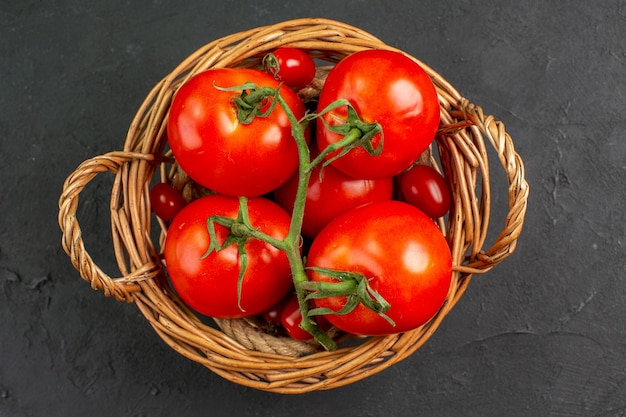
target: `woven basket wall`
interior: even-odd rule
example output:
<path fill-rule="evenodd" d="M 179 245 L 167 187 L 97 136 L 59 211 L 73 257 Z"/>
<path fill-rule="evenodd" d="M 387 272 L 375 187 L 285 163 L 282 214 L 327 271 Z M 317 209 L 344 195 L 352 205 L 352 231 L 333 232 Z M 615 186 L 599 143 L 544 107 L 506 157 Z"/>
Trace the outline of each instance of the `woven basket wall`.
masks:
<path fill-rule="evenodd" d="M 209 43 L 188 57 L 150 91 L 131 124 L 122 150 L 96 156 L 84 162 L 67 178 L 59 202 L 59 223 L 63 233 L 62 244 L 81 277 L 107 296 L 134 303 L 161 338 L 177 352 L 235 383 L 263 390 L 281 393 L 300 393 L 346 385 L 381 371 L 409 356 L 428 340 L 464 292 L 472 276 L 490 270 L 512 253 L 522 229 L 528 195 L 523 164 L 502 124 L 463 97 L 442 77 L 422 62 L 413 57 L 430 75 L 438 91 L 441 111 L 441 125 L 434 144 L 424 157 L 426 162 L 437 167 L 449 179 L 453 193 L 453 207 L 449 216 L 437 222 L 449 241 L 453 259 L 453 281 L 444 306 L 430 322 L 413 331 L 395 335 L 357 340 L 332 352 L 320 351 L 317 345 L 261 333 L 251 320 L 215 320 L 216 325 L 198 316 L 179 300 L 168 285 L 160 255 L 167 227 L 151 214 L 147 190 L 156 181 L 166 181 L 181 189 L 187 199 L 195 198 L 203 192 L 179 169 L 167 148 L 166 125 L 170 102 L 178 87 L 194 74 L 212 67 L 256 67 L 264 54 L 282 45 L 305 49 L 314 57 L 331 65 L 350 53 L 365 49 L 394 49 L 366 32 L 340 22 L 322 19 L 299 19 L 237 33 Z M 111 278 L 95 264 L 85 248 L 76 215 L 80 192 L 95 176 L 108 171 L 115 175 L 110 202 L 113 249 L 121 275 Z M 508 185 L 508 211 L 503 224 L 489 225 L 491 194 L 488 153 L 497 155 Z M 315 96 L 324 81 L 322 75 L 300 94 Z M 489 247 L 484 247 L 490 226 L 495 227 L 497 238 Z"/>

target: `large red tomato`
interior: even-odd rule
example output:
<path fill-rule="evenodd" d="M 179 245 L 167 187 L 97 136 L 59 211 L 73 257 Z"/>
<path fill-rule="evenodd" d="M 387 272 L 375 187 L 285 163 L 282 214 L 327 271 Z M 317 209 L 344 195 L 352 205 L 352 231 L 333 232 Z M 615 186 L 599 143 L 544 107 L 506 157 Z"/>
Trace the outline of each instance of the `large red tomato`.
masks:
<path fill-rule="evenodd" d="M 378 122 L 382 127 L 384 138 L 382 154 L 373 157 L 362 147 L 355 148 L 332 164 L 350 176 L 361 178 L 381 178 L 394 176 L 410 166 L 429 145 L 433 141 L 439 123 L 440 111 L 437 93 L 433 83 L 423 68 L 413 60 L 398 52 L 383 50 L 365 50 L 348 56 L 342 60 L 330 71 L 320 94 L 318 108 L 319 112 L 337 99 L 348 99 L 362 120 L 368 123 Z M 343 137 L 326 128 L 324 123 L 334 126 L 344 124 L 347 119 L 347 109 L 344 105 L 324 114 L 317 122 L 317 142 L 320 150 L 324 149 L 330 144 L 338 141 Z M 373 139 L 374 146 L 378 146 L 381 138 L 380 134 Z"/>
<path fill-rule="evenodd" d="M 218 88 L 235 87 L 251 81 L 262 87 L 278 88 L 279 82 L 270 75 L 258 70 L 224 68 L 207 70 L 196 75 L 182 85 L 176 94 L 171 105 L 167 129 L 170 147 L 183 170 L 196 182 L 219 193 L 238 196 L 259 196 L 275 189 L 287 180 L 297 169 L 299 161 L 296 143 L 291 133 L 291 125 L 284 110 L 278 105 L 265 117 L 256 116 L 250 124 L 239 121 L 235 98 L 241 95 L 241 91 L 224 91 Z M 295 92 L 288 88 L 281 88 L 280 93 L 298 120 L 305 114 L 305 106 Z M 268 110 L 271 98 L 262 103 L 261 110 Z"/>
<path fill-rule="evenodd" d="M 406 203 L 390 200 L 361 206 L 346 213 L 333 221 L 321 231 L 313 242 L 309 252 L 307 266 L 312 267 L 360 273 L 368 280 L 371 288 L 382 296 L 390 305 L 387 315 L 396 323 L 394 327 L 381 316 L 360 304 L 350 313 L 343 315 L 325 314 L 326 319 L 338 328 L 350 333 L 362 335 L 381 335 L 398 333 L 416 328 L 430 320 L 442 306 L 451 284 L 451 254 L 445 239 L 432 220 L 416 208 Z M 315 307 L 339 311 L 346 304 L 346 296 L 337 296 L 314 300 Z M 309 280 L 320 282 L 336 282 L 333 277 L 308 269 Z"/>
<path fill-rule="evenodd" d="M 204 257 L 211 242 L 206 221 L 212 214 L 236 219 L 239 207 L 239 198 L 220 195 L 210 195 L 193 201 L 179 212 L 168 229 L 164 250 L 164 256 L 171 283 L 183 301 L 199 313 L 213 317 L 228 318 L 248 316 L 261 313 L 280 301 L 292 287 L 291 270 L 285 253 L 257 239 L 249 239 L 244 245 L 247 255 L 247 264 L 241 287 L 240 309 L 238 301 L 238 279 L 241 266 L 239 249 L 235 243 L 218 252 L 214 251 Z M 288 233 L 291 218 L 281 207 L 269 200 L 259 197 L 248 200 L 249 217 L 253 226 L 272 237 L 283 240 Z M 223 244 L 228 233 L 227 227 L 215 224 L 215 230 L 219 245 Z"/>
<path fill-rule="evenodd" d="M 302 229 L 302 234 L 310 238 L 315 237 L 322 228 L 337 216 L 360 205 L 376 201 L 388 200 L 392 198 L 393 190 L 393 178 L 370 179 L 357 179 L 347 175 L 330 165 L 325 167 L 318 165 L 313 169 L 307 190 Z M 289 212 L 293 210 L 298 184 L 298 175 L 296 174 L 282 186 L 275 191 L 273 195 L 276 201 Z"/>

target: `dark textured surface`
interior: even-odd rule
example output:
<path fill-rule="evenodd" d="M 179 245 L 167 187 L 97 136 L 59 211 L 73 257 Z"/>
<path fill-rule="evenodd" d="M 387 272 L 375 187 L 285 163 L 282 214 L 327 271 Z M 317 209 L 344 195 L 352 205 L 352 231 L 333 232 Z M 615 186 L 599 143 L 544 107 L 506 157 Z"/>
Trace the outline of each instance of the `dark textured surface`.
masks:
<path fill-rule="evenodd" d="M 210 1 L 21 1 L 0 3 L 0 190 L 0 416 L 171 416 L 175 415 L 290 416 L 626 416 L 626 258 L 625 254 L 626 166 L 626 4 L 620 0 L 580 1 L 376 1 L 258 2 Z M 181 60 L 204 43 L 230 33 L 291 18 L 310 16 L 328 17 L 354 24 L 422 59 L 449 80 L 464 95 L 504 122 L 525 162 L 532 193 L 525 229 L 515 254 L 492 272 L 474 279 L 462 300 L 427 344 L 410 358 L 380 374 L 344 388 L 299 396 L 278 396 L 233 385 L 172 351 L 156 335 L 134 307 L 108 299 L 81 280 L 60 247 L 56 203 L 64 179 L 83 159 L 121 147 L 128 124 L 149 89 Z M 107 177 L 90 184 L 81 202 L 80 217 L 88 249 L 108 273 L 116 274 L 108 233 Z M 502 216 L 505 192 L 501 185 L 497 190 L 495 221 Z"/>

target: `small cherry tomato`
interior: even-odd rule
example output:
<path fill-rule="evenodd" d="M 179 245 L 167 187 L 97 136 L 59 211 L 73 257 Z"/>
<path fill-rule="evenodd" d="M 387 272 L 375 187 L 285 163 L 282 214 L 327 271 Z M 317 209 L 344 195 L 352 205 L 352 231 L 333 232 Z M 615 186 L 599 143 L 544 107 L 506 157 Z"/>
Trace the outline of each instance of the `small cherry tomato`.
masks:
<path fill-rule="evenodd" d="M 151 209 L 153 213 L 165 221 L 171 221 L 175 216 L 186 204 L 186 202 L 180 192 L 168 183 L 161 182 L 154 185 L 150 190 L 149 197 L 150 197 Z"/>
<path fill-rule="evenodd" d="M 265 68 L 267 72 L 274 76 L 276 80 L 284 82 L 288 86 L 296 89 L 305 87 L 313 80 L 316 70 L 315 62 L 305 51 L 295 48 L 278 48 L 268 55 L 264 61 Z"/>
<path fill-rule="evenodd" d="M 302 321 L 302 317 L 298 300 L 295 294 L 286 300 L 281 315 L 281 324 L 291 338 L 298 340 L 309 340 L 313 338 L 313 336 L 299 326 Z M 315 320 L 323 331 L 329 330 L 332 326 L 328 320 L 323 316 L 316 316 Z"/>
<path fill-rule="evenodd" d="M 290 337 L 296 340 L 308 340 L 312 338 L 312 335 L 300 327 L 302 321 L 302 317 L 297 297 L 295 295 L 289 299 L 285 305 L 281 315 L 281 324 L 287 332 Z"/>
<path fill-rule="evenodd" d="M 444 216 L 450 209 L 452 197 L 449 186 L 444 177 L 437 171 L 433 168 L 427 165 L 415 165 L 405 173 L 401 175 L 399 180 L 402 196 L 406 202 L 416 207 L 432 218 L 438 218 Z"/>
<path fill-rule="evenodd" d="M 262 318 L 268 323 L 274 326 L 281 326 L 281 317 L 287 303 L 287 301 L 292 297 L 288 296 L 273 306 L 266 310 L 262 314 Z"/>

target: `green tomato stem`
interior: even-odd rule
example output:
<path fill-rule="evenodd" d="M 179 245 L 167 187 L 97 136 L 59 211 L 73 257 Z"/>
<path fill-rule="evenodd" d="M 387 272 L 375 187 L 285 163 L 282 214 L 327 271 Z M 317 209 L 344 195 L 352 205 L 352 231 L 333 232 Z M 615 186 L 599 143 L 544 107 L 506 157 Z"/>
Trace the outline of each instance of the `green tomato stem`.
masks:
<path fill-rule="evenodd" d="M 310 309 L 308 304 L 307 293 L 303 286 L 308 280 L 303 263 L 299 248 L 291 244 L 289 249 L 286 253 L 292 269 L 292 277 L 296 291 L 296 295 L 299 303 L 302 319 L 300 327 L 312 335 L 318 343 L 320 343 L 326 350 L 331 351 L 336 348 L 336 344 L 332 338 L 324 331 L 319 327 L 314 319 L 310 317 L 309 312 Z"/>
<path fill-rule="evenodd" d="M 278 103 L 285 112 L 292 126 L 292 134 L 297 144 L 299 160 L 298 184 L 294 203 L 294 207 L 292 211 L 290 228 L 287 236 L 283 242 L 286 246 L 285 251 L 289 260 L 292 271 L 292 277 L 302 316 L 301 327 L 312 335 L 325 349 L 330 351 L 336 348 L 335 342 L 317 324 L 309 315 L 309 303 L 306 299 L 307 293 L 303 284 L 308 282 L 300 249 L 301 234 L 307 190 L 310 179 L 312 173 L 309 148 L 305 138 L 305 131 L 308 123 L 302 123 L 297 119 L 288 105 L 278 93 L 276 99 Z"/>
<path fill-rule="evenodd" d="M 362 131 L 357 128 L 352 128 L 342 139 L 329 145 L 323 150 L 319 154 L 305 169 L 307 171 L 311 171 L 318 165 L 324 162 L 328 155 L 335 152 L 340 150 L 354 143 L 359 140 L 362 136 Z"/>
<path fill-rule="evenodd" d="M 284 252 L 288 259 L 292 273 L 292 277 L 302 316 L 301 327 L 308 332 L 326 349 L 330 351 L 336 349 L 336 344 L 329 335 L 318 326 L 309 305 L 309 300 L 316 297 L 309 294 L 309 291 L 317 291 L 319 283 L 312 283 L 308 280 L 300 248 L 302 227 L 308 186 L 313 169 L 320 164 L 325 165 L 342 156 L 354 147 L 361 145 L 367 147 L 372 145 L 368 141 L 381 130 L 377 123 L 366 124 L 359 120 L 353 107 L 345 100 L 338 100 L 318 114 L 308 114 L 300 120 L 296 118 L 288 104 L 280 94 L 280 88 L 262 88 L 251 83 L 247 83 L 243 85 L 225 88 L 215 87 L 224 91 L 243 91 L 242 95 L 235 99 L 239 120 L 243 123 L 251 123 L 255 117 L 265 117 L 278 105 L 283 109 L 291 125 L 291 132 L 297 146 L 299 162 L 298 183 L 288 235 L 282 240 L 268 235 L 253 227 L 249 220 L 247 208 L 247 199 L 241 196 L 239 214 L 235 220 L 219 216 L 212 216 L 207 223 L 212 242 L 207 254 L 213 250 L 217 251 L 232 243 L 237 243 L 240 252 L 242 268 L 239 281 L 239 292 L 247 258 L 245 251 L 245 243 L 247 239 L 252 238 L 261 240 Z M 334 131 L 343 135 L 342 139 L 328 146 L 312 161 L 305 134 L 309 122 L 332 109 L 348 105 L 349 122 L 345 126 L 333 127 Z M 356 300 L 353 295 L 361 285 L 363 294 L 366 287 L 352 280 L 338 284 L 334 284 L 327 288 L 322 284 L 324 292 L 335 296 L 349 294 L 355 306 Z M 229 227 L 230 237 L 221 247 L 214 242 L 215 234 L 213 222 Z M 262 111 L 265 99 L 272 99 L 268 110 Z M 336 152 L 337 154 L 327 160 L 329 155 Z M 366 300 L 367 296 L 363 295 L 359 298 Z"/>

